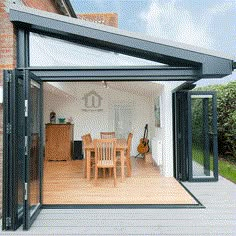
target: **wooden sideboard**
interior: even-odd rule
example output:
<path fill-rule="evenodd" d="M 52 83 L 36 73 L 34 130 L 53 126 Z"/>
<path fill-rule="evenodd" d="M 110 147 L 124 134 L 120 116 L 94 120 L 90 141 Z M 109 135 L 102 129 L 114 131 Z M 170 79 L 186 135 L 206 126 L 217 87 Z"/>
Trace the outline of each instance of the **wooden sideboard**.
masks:
<path fill-rule="evenodd" d="M 58 161 L 67 160 L 71 160 L 73 155 L 73 130 L 74 126 L 71 124 L 46 124 L 45 139 L 45 160 L 53 160 Z"/>

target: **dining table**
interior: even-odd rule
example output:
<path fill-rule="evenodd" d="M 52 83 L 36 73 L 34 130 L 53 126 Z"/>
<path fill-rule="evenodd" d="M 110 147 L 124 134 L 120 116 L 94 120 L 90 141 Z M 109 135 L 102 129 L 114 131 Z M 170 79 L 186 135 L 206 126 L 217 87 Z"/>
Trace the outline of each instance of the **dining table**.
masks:
<path fill-rule="evenodd" d="M 125 176 L 124 166 L 125 158 L 125 152 L 128 146 L 127 144 L 127 140 L 125 139 L 117 139 L 116 142 L 116 152 L 119 153 L 120 153 L 121 169 L 121 180 L 123 183 Z M 94 145 L 94 141 L 92 141 L 92 142 L 85 145 L 84 144 L 84 148 L 86 155 L 85 162 L 86 160 L 86 172 L 87 180 L 90 180 L 91 176 L 91 153 L 95 151 Z"/>

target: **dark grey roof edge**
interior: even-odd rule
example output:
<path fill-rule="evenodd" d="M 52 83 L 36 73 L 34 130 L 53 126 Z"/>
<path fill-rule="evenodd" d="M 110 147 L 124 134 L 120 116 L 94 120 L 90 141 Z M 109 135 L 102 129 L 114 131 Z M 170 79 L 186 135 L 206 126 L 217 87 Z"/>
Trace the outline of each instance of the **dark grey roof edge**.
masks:
<path fill-rule="evenodd" d="M 227 55 L 224 53 L 199 47 L 192 45 L 173 41 L 169 40 L 141 34 L 135 32 L 131 32 L 123 30 L 113 27 L 99 24 L 88 21 L 86 21 L 76 18 L 78 19 L 71 18 L 53 13 L 40 10 L 39 10 L 13 4 L 10 6 L 10 10 L 12 10 L 29 13 L 30 14 L 48 18 L 64 22 L 66 21 L 67 23 L 93 29 L 110 33 L 124 36 L 142 40 L 150 42 L 164 45 L 176 48 L 180 48 L 185 50 L 199 53 L 217 57 L 226 59 L 230 60 L 234 60 L 234 57 L 230 55 Z"/>
<path fill-rule="evenodd" d="M 71 4 L 70 0 L 64 0 L 66 5 L 67 5 L 68 8 L 72 17 L 75 18 L 77 18 L 77 16 L 74 10 L 74 9 Z"/>

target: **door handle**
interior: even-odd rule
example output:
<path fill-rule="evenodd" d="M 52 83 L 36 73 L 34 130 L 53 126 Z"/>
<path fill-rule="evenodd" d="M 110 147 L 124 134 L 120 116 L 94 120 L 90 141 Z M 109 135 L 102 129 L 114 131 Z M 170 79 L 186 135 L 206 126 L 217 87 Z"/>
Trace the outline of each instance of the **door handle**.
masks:
<path fill-rule="evenodd" d="M 211 132 L 208 133 L 211 135 L 217 135 L 217 133 Z"/>

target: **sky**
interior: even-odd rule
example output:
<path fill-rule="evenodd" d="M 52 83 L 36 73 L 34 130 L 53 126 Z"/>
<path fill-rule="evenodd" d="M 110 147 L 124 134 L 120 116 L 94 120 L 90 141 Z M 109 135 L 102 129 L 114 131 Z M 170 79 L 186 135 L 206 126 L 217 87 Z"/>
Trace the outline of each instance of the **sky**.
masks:
<path fill-rule="evenodd" d="M 236 62 L 236 0 L 70 0 L 76 13 L 96 13 L 113 12 L 118 14 L 119 28 L 125 30 L 153 36 L 170 40 L 189 44 L 209 49 L 223 52 L 228 55 L 232 55 Z M 232 75 L 228 76 L 223 79 L 207 80 L 202 80 L 198 82 L 199 86 L 210 84 L 226 83 L 232 80 L 236 80 L 236 70 Z"/>

